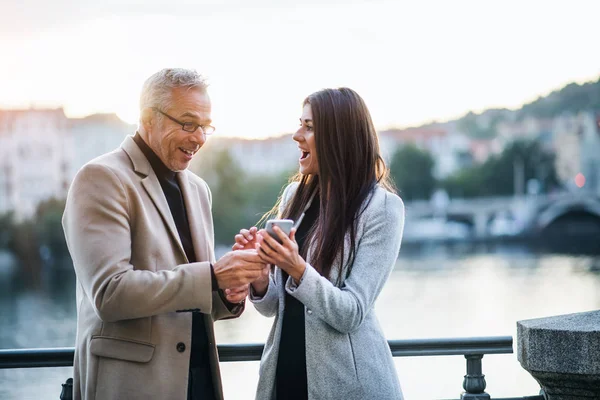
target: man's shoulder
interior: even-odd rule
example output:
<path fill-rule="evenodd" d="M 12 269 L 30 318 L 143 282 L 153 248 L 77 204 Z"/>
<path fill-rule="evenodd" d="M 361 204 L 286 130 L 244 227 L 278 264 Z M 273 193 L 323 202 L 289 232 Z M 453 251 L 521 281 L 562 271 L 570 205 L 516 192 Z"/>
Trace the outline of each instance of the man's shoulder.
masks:
<path fill-rule="evenodd" d="M 131 160 L 122 148 L 117 148 L 117 149 L 99 156 L 89 161 L 80 168 L 76 175 L 84 175 L 92 173 L 96 174 L 104 172 L 108 174 L 121 175 L 130 171 L 133 171 Z"/>
<path fill-rule="evenodd" d="M 184 172 L 188 179 L 188 181 L 194 184 L 199 188 L 202 189 L 206 188 L 206 190 L 209 190 L 209 187 L 206 181 L 202 178 L 193 172 L 188 169 L 187 168 Z"/>

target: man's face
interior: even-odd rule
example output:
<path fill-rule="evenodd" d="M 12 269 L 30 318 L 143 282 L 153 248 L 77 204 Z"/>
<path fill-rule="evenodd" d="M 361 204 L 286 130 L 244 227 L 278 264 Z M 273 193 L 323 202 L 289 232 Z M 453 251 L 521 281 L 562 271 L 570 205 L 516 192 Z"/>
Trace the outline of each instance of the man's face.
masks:
<path fill-rule="evenodd" d="M 149 145 L 167 167 L 173 171 L 181 171 L 186 169 L 194 156 L 206 141 L 206 137 L 201 128 L 192 133 L 184 131 L 180 125 L 164 116 L 159 124 L 157 117 L 161 114 L 155 113 L 151 128 L 147 129 Z M 201 125 L 211 125 L 211 102 L 207 92 L 197 89 L 177 88 L 172 91 L 171 104 L 170 108 L 161 110 L 182 123 L 191 122 Z"/>

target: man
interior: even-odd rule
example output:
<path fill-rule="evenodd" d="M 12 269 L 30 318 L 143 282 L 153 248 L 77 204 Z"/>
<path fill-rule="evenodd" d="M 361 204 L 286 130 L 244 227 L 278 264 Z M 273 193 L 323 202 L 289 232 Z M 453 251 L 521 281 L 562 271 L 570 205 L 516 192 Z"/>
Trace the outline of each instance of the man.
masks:
<path fill-rule="evenodd" d="M 212 320 L 237 317 L 242 313 L 249 283 L 268 271 L 254 250 L 230 252 L 215 262 L 213 222 L 211 215 L 211 194 L 205 182 L 186 169 L 213 129 L 211 125 L 211 104 L 204 79 L 194 71 L 166 68 L 147 79 L 141 93 L 139 131 L 124 140 L 120 148 L 89 162 L 77 173 L 69 192 L 62 223 L 77 277 L 76 291 L 78 322 L 74 367 L 74 399 L 96 400 L 115 399 L 223 399 Z"/>

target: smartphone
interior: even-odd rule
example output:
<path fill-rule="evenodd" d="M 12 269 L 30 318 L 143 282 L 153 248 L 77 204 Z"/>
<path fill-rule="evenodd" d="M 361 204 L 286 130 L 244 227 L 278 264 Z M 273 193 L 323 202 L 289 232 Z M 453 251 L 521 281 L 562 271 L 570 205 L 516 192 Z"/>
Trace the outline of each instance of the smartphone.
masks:
<path fill-rule="evenodd" d="M 273 226 L 278 226 L 285 234 L 289 236 L 291 230 L 294 225 L 294 221 L 290 219 L 271 219 L 266 222 L 265 228 L 269 235 L 274 238 L 277 242 L 282 243 L 278 236 L 276 232 L 273 231 Z"/>

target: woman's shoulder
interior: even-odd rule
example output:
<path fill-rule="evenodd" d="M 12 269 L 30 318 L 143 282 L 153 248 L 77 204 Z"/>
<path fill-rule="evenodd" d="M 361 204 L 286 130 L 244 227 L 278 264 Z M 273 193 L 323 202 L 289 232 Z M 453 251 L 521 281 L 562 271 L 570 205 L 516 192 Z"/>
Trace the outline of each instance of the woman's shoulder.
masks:
<path fill-rule="evenodd" d="M 397 194 L 390 191 L 381 185 L 377 185 L 374 189 L 369 199 L 368 198 L 366 207 L 364 213 L 367 215 L 372 215 L 375 213 L 384 213 L 388 215 L 397 216 L 403 218 L 404 214 L 404 204 L 402 199 Z"/>
<path fill-rule="evenodd" d="M 288 184 L 284 189 L 282 195 L 282 203 L 284 204 L 288 202 L 293 196 L 297 189 L 299 185 L 299 182 L 295 181 Z"/>

